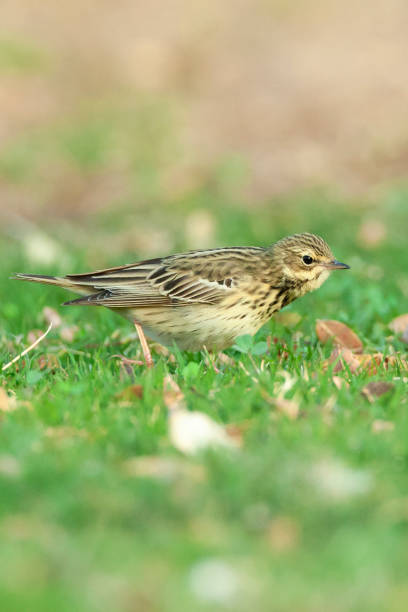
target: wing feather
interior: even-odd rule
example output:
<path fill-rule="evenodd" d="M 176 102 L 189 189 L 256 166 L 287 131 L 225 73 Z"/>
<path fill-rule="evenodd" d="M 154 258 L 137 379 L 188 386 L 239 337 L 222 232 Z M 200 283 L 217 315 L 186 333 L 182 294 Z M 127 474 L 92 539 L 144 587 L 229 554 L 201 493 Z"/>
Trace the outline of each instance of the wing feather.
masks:
<path fill-rule="evenodd" d="M 90 287 L 90 294 L 68 303 L 100 305 L 125 308 L 140 307 L 171 306 L 196 303 L 217 304 L 229 293 L 234 292 L 248 267 L 248 262 L 258 257 L 265 249 L 254 247 L 234 247 L 207 251 L 199 251 L 150 260 L 86 274 L 70 275 L 66 277 L 71 283 Z"/>

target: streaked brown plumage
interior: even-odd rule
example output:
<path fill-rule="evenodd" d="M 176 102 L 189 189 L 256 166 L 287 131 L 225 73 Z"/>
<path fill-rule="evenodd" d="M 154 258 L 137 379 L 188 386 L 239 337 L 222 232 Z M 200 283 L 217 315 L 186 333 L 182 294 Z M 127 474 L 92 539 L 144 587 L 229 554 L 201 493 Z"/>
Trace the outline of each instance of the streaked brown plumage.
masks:
<path fill-rule="evenodd" d="M 106 306 L 138 324 L 150 338 L 167 345 L 175 343 L 182 349 L 195 351 L 205 347 L 209 349 L 222 349 L 232 344 L 237 336 L 254 333 L 277 311 L 302 295 L 319 287 L 327 278 L 331 270 L 349 268 L 344 264 L 336 261 L 327 243 L 320 237 L 305 233 L 284 238 L 267 248 L 253 247 L 231 247 L 191 252 L 143 261 L 132 264 L 86 274 L 74 274 L 63 277 L 17 274 L 15 278 L 61 286 L 84 296 L 65 304 Z"/>

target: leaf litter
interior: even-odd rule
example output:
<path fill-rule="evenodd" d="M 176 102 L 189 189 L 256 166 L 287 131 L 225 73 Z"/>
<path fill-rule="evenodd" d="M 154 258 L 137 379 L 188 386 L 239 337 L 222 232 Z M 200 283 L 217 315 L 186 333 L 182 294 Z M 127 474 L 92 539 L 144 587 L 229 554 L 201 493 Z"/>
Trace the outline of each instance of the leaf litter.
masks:
<path fill-rule="evenodd" d="M 185 454 L 192 455 L 209 448 L 220 447 L 228 448 L 232 449 L 240 446 L 237 436 L 229 434 L 227 428 L 219 424 L 206 414 L 199 411 L 189 411 L 186 407 L 184 395 L 180 388 L 171 376 L 167 375 L 164 379 L 163 384 L 163 400 L 168 410 L 169 436 L 171 442 L 173 446 Z"/>
<path fill-rule="evenodd" d="M 343 323 L 336 320 L 317 320 L 316 325 L 316 333 L 320 342 L 324 344 L 331 340 L 337 347 L 343 347 L 352 351 L 355 353 L 362 353 L 363 349 L 363 343 L 356 333 Z"/>
<path fill-rule="evenodd" d="M 364 397 L 371 403 L 375 402 L 377 398 L 382 396 L 395 390 L 395 384 L 391 382 L 383 381 L 371 381 L 364 386 L 361 392 Z"/>

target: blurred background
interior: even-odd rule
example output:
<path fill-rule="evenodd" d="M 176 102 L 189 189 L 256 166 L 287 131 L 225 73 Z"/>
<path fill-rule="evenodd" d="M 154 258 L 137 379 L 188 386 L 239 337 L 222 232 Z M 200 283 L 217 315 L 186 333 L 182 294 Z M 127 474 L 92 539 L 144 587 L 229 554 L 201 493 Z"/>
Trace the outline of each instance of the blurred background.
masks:
<path fill-rule="evenodd" d="M 0 12 L 0 220 L 2 239 L 23 247 L 29 260 L 54 267 L 74 250 L 85 249 L 87 265 L 104 265 L 121 260 L 124 253 L 152 255 L 182 248 L 206 247 L 226 243 L 269 243 L 284 231 L 315 230 L 323 208 L 332 225 L 341 206 L 352 207 L 357 215 L 354 235 L 368 235 L 368 242 L 383 241 L 386 232 L 384 210 L 404 198 L 408 153 L 407 3 L 402 0 L 320 1 L 254 0 L 139 2 L 132 0 L 80 0 L 62 3 L 2 0 Z"/>

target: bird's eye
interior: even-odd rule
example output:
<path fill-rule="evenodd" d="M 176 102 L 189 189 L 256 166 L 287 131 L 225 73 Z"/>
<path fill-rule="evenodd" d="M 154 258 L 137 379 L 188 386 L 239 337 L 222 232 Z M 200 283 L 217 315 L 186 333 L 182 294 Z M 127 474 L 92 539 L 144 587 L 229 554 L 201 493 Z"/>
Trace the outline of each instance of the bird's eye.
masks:
<path fill-rule="evenodd" d="M 309 265 L 313 263 L 313 259 L 312 257 L 308 255 L 304 255 L 302 258 L 303 262 L 307 265 Z"/>

